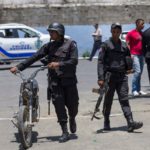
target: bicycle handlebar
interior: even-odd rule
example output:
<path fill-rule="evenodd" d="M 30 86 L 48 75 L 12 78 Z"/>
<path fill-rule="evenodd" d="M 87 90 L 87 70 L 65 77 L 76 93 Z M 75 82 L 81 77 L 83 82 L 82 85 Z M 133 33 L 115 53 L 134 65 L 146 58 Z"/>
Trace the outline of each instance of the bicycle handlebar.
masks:
<path fill-rule="evenodd" d="M 26 78 L 22 72 L 18 70 L 16 73 L 16 74 L 20 74 L 20 76 L 23 81 L 27 81 L 27 82 L 35 78 L 39 71 L 42 71 L 48 68 L 48 66 L 41 66 L 41 67 L 34 71 L 29 78 Z"/>

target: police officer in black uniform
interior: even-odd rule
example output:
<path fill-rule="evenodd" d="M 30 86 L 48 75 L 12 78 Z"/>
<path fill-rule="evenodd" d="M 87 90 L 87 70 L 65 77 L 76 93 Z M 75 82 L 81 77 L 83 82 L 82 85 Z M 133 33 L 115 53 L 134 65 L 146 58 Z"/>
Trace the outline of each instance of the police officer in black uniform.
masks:
<path fill-rule="evenodd" d="M 51 38 L 49 43 L 46 44 L 38 51 L 32 56 L 26 60 L 22 62 L 16 66 L 11 68 L 10 71 L 15 74 L 17 70 L 18 70 L 22 71 L 28 67 L 36 61 L 44 57 L 48 57 L 48 65 L 49 85 L 50 89 L 52 93 L 52 98 L 55 109 L 57 115 L 58 121 L 61 127 L 62 131 L 62 135 L 59 139 L 59 142 L 65 142 L 70 139 L 69 138 L 69 134 L 68 130 L 67 123 L 68 118 L 67 113 L 69 114 L 70 132 L 75 133 L 76 131 L 76 123 L 75 118 L 78 112 L 78 102 L 79 98 L 78 96 L 76 72 L 76 67 L 78 63 L 78 51 L 76 43 L 77 42 L 67 39 L 64 38 L 65 30 L 64 26 L 62 24 L 58 23 L 53 23 L 49 25 L 48 30 Z"/>
<path fill-rule="evenodd" d="M 104 130 L 111 130 L 110 125 L 110 121 L 109 117 L 110 115 L 113 98 L 115 91 L 117 92 L 120 104 L 127 122 L 128 126 L 128 132 L 132 132 L 136 129 L 142 128 L 143 124 L 142 122 L 135 122 L 133 119 L 131 110 L 128 99 L 128 78 L 127 73 L 131 73 L 132 69 L 132 63 L 129 50 L 126 45 L 127 44 L 123 42 L 119 39 L 122 29 L 121 25 L 119 23 L 115 23 L 111 25 L 111 30 L 112 36 L 109 40 L 105 41 L 101 47 L 98 60 L 98 83 L 100 87 L 101 88 L 102 88 L 104 84 L 105 74 L 108 72 L 112 73 L 111 74 L 108 85 L 109 85 L 109 88 L 105 95 L 103 108 L 104 122 Z"/>
<path fill-rule="evenodd" d="M 145 61 L 147 65 L 147 68 L 149 80 L 150 83 L 150 26 L 148 29 L 143 32 L 143 49 L 144 53 Z"/>

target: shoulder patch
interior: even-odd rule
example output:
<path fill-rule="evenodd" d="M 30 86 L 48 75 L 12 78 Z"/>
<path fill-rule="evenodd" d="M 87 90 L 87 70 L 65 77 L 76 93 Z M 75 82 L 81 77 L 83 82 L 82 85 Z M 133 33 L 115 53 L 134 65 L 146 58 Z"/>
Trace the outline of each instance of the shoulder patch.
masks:
<path fill-rule="evenodd" d="M 74 47 L 77 47 L 77 43 L 73 41 L 74 42 L 72 42 Z"/>

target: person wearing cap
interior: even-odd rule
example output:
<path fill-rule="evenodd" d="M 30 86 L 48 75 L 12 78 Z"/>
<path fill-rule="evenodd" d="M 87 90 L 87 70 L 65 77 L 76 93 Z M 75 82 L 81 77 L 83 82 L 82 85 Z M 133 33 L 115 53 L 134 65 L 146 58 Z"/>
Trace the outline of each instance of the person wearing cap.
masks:
<path fill-rule="evenodd" d="M 18 69 L 19 70 L 21 71 L 25 69 L 38 60 L 44 57 L 47 57 L 48 75 L 50 79 L 49 83 L 50 91 L 47 92 L 51 91 L 52 101 L 54 105 L 58 120 L 62 130 L 62 134 L 59 139 L 59 142 L 65 142 L 69 140 L 69 134 L 68 127 L 67 123 L 69 118 L 69 120 L 71 133 L 75 133 L 76 131 L 76 123 L 75 118 L 78 112 L 78 104 L 79 98 L 78 93 L 77 86 L 76 67 L 78 63 L 78 51 L 77 46 L 75 41 L 68 39 L 64 39 L 65 31 L 64 25 L 61 24 L 56 22 L 49 25 L 48 30 L 48 31 L 50 35 L 50 42 L 41 47 L 39 51 L 38 51 L 32 56 L 26 60 L 11 68 L 10 70 L 12 73 L 16 73 Z"/>
<path fill-rule="evenodd" d="M 129 32 L 128 33 L 126 37 L 126 41 L 129 49 L 130 49 L 131 56 L 133 60 L 133 66 L 134 72 L 132 82 L 132 92 L 133 96 L 145 95 L 148 93 L 145 93 L 145 92 L 141 90 L 141 76 L 143 71 L 144 63 L 144 57 L 142 39 L 142 30 L 144 27 L 144 20 L 142 19 L 137 19 L 135 22 L 136 26 L 137 27 Z"/>
<path fill-rule="evenodd" d="M 112 36 L 102 44 L 98 59 L 98 85 L 102 88 L 103 88 L 105 80 L 105 75 L 109 72 L 110 76 L 109 81 L 107 78 L 108 84 L 108 89 L 105 94 L 103 107 L 104 123 L 104 130 L 111 130 L 110 123 L 110 119 L 109 117 L 111 112 L 111 108 L 115 91 L 117 92 L 118 97 L 124 116 L 126 119 L 128 128 L 128 132 L 132 132 L 136 129 L 142 128 L 143 124 L 144 123 L 134 121 L 133 118 L 128 98 L 128 89 L 129 91 L 128 84 L 128 78 L 127 74 L 132 72 L 132 65 L 127 63 L 132 61 L 130 54 L 130 52 L 125 42 L 121 41 L 119 37 L 122 31 L 122 27 L 121 24 L 117 23 L 113 23 L 111 26 L 111 32 Z M 126 61 L 129 60 L 130 58 L 130 61 Z"/>
<path fill-rule="evenodd" d="M 96 31 L 92 33 L 92 34 L 94 41 L 94 42 L 91 54 L 90 53 L 89 61 L 93 61 L 92 60 L 97 50 L 101 48 L 100 47 L 102 42 L 102 32 L 100 28 L 99 29 L 99 25 L 97 22 L 94 26 L 95 30 Z"/>

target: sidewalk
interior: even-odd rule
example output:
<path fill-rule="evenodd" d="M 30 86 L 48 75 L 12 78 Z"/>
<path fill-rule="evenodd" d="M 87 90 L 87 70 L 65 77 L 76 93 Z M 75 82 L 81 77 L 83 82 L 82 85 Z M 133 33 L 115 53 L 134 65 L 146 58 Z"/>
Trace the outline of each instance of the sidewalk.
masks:
<path fill-rule="evenodd" d="M 130 99 L 130 102 L 133 113 L 134 119 L 137 121 L 143 121 L 144 127 L 138 130 L 133 133 L 129 133 L 125 130 L 127 129 L 126 122 L 123 115 L 118 101 L 116 95 L 112 108 L 111 124 L 112 130 L 109 132 L 103 132 L 103 117 L 100 121 L 95 119 L 91 122 L 91 112 L 93 112 L 98 97 L 99 96 L 91 91 L 93 87 L 97 87 L 97 78 L 96 71 L 97 63 L 96 59 L 91 62 L 84 60 L 80 60 L 77 71 L 78 79 L 78 86 L 80 99 L 79 112 L 77 118 L 77 123 L 78 129 L 76 135 L 71 134 L 71 140 L 65 143 L 58 143 L 58 139 L 61 133 L 59 125 L 57 122 L 56 116 L 53 105 L 51 103 L 51 114 L 50 118 L 47 114 L 46 90 L 46 86 L 47 82 L 45 77 L 46 71 L 41 73 L 37 78 L 39 82 L 40 88 L 40 92 L 41 118 L 39 122 L 33 129 L 33 146 L 29 150 L 150 150 L 149 136 L 150 138 L 150 98 L 142 98 Z M 12 75 L 6 71 L 0 73 L 0 87 L 1 91 L 0 104 L 0 136 L 0 144 L 2 149 L 9 150 L 22 150 L 19 143 L 18 138 L 17 129 L 13 125 L 10 120 L 13 114 L 18 108 L 18 91 L 20 80 Z M 142 77 L 142 87 L 145 91 L 149 91 L 149 85 L 146 68 L 145 67 Z M 33 68 L 27 71 L 29 72 L 33 72 Z M 130 86 L 131 84 L 131 76 L 129 76 Z M 3 81 L 7 79 L 7 83 Z"/>

